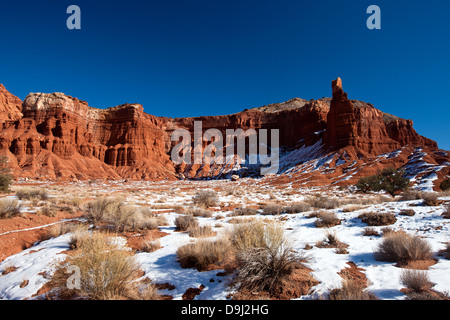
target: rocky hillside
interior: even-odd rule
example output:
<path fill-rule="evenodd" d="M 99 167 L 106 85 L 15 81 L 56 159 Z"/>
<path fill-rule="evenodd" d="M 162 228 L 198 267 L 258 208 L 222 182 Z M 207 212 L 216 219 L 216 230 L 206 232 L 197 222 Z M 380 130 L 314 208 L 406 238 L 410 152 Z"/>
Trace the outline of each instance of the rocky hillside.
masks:
<path fill-rule="evenodd" d="M 359 176 L 370 174 L 387 165 L 409 168 L 414 181 L 430 183 L 434 185 L 448 175 L 450 159 L 447 152 L 439 149 L 435 142 L 418 134 L 414 129 L 412 121 L 403 119 L 384 113 L 368 103 L 349 99 L 343 89 L 342 82 L 340 78 L 332 82 L 332 97 L 308 101 L 296 98 L 286 102 L 243 111 L 233 115 L 175 119 L 153 116 L 145 113 L 140 104 L 128 104 L 104 110 L 90 107 L 87 102 L 59 93 L 32 93 L 22 102 L 0 85 L 0 151 L 7 156 L 15 177 L 44 180 L 109 179 L 141 179 L 150 180 L 175 179 L 181 176 L 188 178 L 225 178 L 232 174 L 249 175 L 250 165 L 186 165 L 174 166 L 170 158 L 171 150 L 175 144 L 170 138 L 173 131 L 182 128 L 193 132 L 194 121 L 202 121 L 204 131 L 214 127 L 225 133 L 225 129 L 279 129 L 281 153 L 279 179 L 293 179 L 298 183 L 313 185 L 353 183 Z"/>

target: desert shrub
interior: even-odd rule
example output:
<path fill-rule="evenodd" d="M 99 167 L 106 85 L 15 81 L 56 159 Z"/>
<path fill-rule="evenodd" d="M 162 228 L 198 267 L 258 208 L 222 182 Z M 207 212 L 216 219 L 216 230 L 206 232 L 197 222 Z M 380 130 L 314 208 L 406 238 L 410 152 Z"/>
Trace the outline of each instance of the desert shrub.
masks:
<path fill-rule="evenodd" d="M 258 214 L 258 211 L 256 209 L 241 207 L 234 209 L 230 216 L 241 216 L 254 215 Z"/>
<path fill-rule="evenodd" d="M 403 270 L 400 276 L 400 281 L 406 288 L 410 289 L 415 292 L 420 292 L 425 291 L 431 289 L 434 285 L 430 280 L 426 272 L 418 270 L 410 270 L 406 269 L 408 270 Z"/>
<path fill-rule="evenodd" d="M 321 228 L 327 228 L 335 226 L 341 224 L 341 220 L 336 217 L 335 213 L 331 212 L 323 211 L 322 212 L 318 212 L 316 215 L 317 219 L 315 222 L 316 227 Z"/>
<path fill-rule="evenodd" d="M 59 223 L 51 226 L 47 231 L 46 235 L 48 239 L 53 238 L 55 238 L 68 233 L 74 233 L 74 234 L 78 233 L 85 232 L 88 230 L 88 226 L 82 224 L 67 222 L 62 222 L 64 223 Z"/>
<path fill-rule="evenodd" d="M 190 237 L 201 238 L 203 238 L 215 236 L 216 233 L 213 230 L 211 226 L 196 226 L 194 227 L 189 227 L 187 231 L 188 231 Z"/>
<path fill-rule="evenodd" d="M 344 243 L 343 243 L 339 240 L 337 234 L 334 232 L 328 231 L 325 233 L 325 237 L 323 240 L 316 243 L 316 246 L 320 248 L 333 248 L 344 249 L 348 247 L 348 245 Z"/>
<path fill-rule="evenodd" d="M 239 285 L 241 290 L 249 292 L 258 291 L 264 291 L 273 295 L 282 284 L 282 281 L 292 274 L 292 272 L 299 264 L 301 258 L 293 249 L 291 245 L 284 235 L 284 228 L 279 224 L 274 222 L 266 224 L 259 222 L 255 222 L 244 226 L 239 224 L 233 232 L 231 237 L 233 245 L 236 249 L 236 259 L 239 267 L 237 271 L 235 280 Z"/>
<path fill-rule="evenodd" d="M 0 192 L 1 192 L 5 193 L 10 191 L 10 187 L 12 183 L 12 176 L 8 174 L 6 174 L 0 173 Z"/>
<path fill-rule="evenodd" d="M 161 245 L 159 239 L 158 240 L 150 241 L 143 241 L 141 245 L 140 246 L 140 251 L 149 253 L 152 252 L 153 252 L 161 248 Z"/>
<path fill-rule="evenodd" d="M 237 251 L 246 251 L 247 249 L 256 248 L 266 247 L 270 245 L 271 242 L 275 244 L 281 242 L 283 238 L 284 230 L 278 225 L 273 223 L 268 225 L 261 221 L 255 220 L 250 220 L 250 222 L 237 224 L 234 226 L 230 234 L 230 238 L 231 242 Z"/>
<path fill-rule="evenodd" d="M 188 229 L 198 227 L 198 223 L 197 219 L 192 216 L 179 216 L 181 217 L 177 217 L 175 220 L 176 229 L 179 231 L 187 231 Z"/>
<path fill-rule="evenodd" d="M 331 290 L 328 296 L 328 300 L 379 300 L 373 293 L 366 291 L 364 286 L 356 281 L 348 278 L 345 278 L 342 283 L 342 286 L 343 287 Z"/>
<path fill-rule="evenodd" d="M 450 178 L 446 178 L 448 179 L 443 180 L 440 185 L 440 189 L 443 191 L 449 190 L 450 188 Z"/>
<path fill-rule="evenodd" d="M 415 215 L 415 211 L 412 209 L 404 209 L 400 211 L 399 214 L 399 215 L 408 216 L 413 216 Z"/>
<path fill-rule="evenodd" d="M 439 296 L 439 295 L 431 293 L 430 291 L 423 291 L 421 292 L 415 292 L 407 293 L 407 298 L 406 296 L 405 300 L 412 300 L 416 301 L 423 300 L 445 300 Z"/>
<path fill-rule="evenodd" d="M 212 190 L 202 190 L 197 192 L 196 193 L 192 199 L 194 204 L 194 205 L 207 208 L 209 207 L 216 206 L 218 203 L 218 197 L 217 192 L 216 192 Z"/>
<path fill-rule="evenodd" d="M 352 212 L 360 210 L 364 208 L 364 206 L 360 205 L 356 205 L 352 204 L 354 205 L 349 205 L 342 209 L 343 212 Z"/>
<path fill-rule="evenodd" d="M 391 213 L 367 212 L 359 216 L 363 223 L 367 223 L 370 226 L 382 226 L 394 224 L 397 221 L 395 215 Z"/>
<path fill-rule="evenodd" d="M 16 196 L 21 200 L 29 200 L 33 199 L 46 200 L 48 199 L 48 194 L 46 190 L 42 188 L 22 188 L 17 190 L 16 191 Z"/>
<path fill-rule="evenodd" d="M 447 242 L 446 247 L 443 253 L 444 253 L 444 257 L 447 259 L 450 259 L 450 243 L 448 243 Z"/>
<path fill-rule="evenodd" d="M 310 197 L 306 202 L 312 207 L 322 209 L 334 209 L 340 206 L 340 203 L 338 199 L 330 198 L 321 195 L 319 196 Z"/>
<path fill-rule="evenodd" d="M 406 233 L 394 232 L 384 237 L 382 242 L 378 246 L 377 250 L 375 252 L 375 258 L 381 261 L 396 262 L 400 265 L 404 265 L 411 261 L 424 260 L 430 259 L 434 256 L 432 250 L 429 244 L 424 240 L 416 236 L 413 236 Z"/>
<path fill-rule="evenodd" d="M 157 215 L 147 208 L 140 208 L 127 205 L 119 198 L 100 198 L 87 204 L 86 213 L 85 218 L 96 227 L 101 224 L 105 224 L 111 228 L 116 232 L 124 232 L 148 230 L 157 228 L 158 226 L 167 225 L 167 221 L 163 215 Z"/>
<path fill-rule="evenodd" d="M 393 198 L 397 192 L 406 190 L 409 186 L 409 179 L 404 176 L 404 172 L 391 167 L 390 168 L 386 168 L 379 172 L 375 175 L 361 178 L 356 185 L 357 189 L 362 192 L 377 191 L 384 191 L 389 193 Z"/>
<path fill-rule="evenodd" d="M 284 207 L 283 210 L 286 213 L 300 213 L 304 212 L 309 211 L 311 210 L 311 206 L 307 203 L 299 202 L 300 203 L 296 203 L 290 204 Z"/>
<path fill-rule="evenodd" d="M 449 205 L 445 207 L 443 213 L 442 212 L 442 217 L 445 219 L 450 219 L 450 205 Z"/>
<path fill-rule="evenodd" d="M 373 228 L 369 227 L 365 227 L 367 228 L 364 228 L 363 235 L 366 236 L 378 236 L 380 235 L 378 231 L 377 231 Z"/>
<path fill-rule="evenodd" d="M 22 207 L 18 200 L 10 199 L 3 199 L 1 200 L 0 201 L 0 219 L 6 219 L 21 215 L 21 209 Z"/>
<path fill-rule="evenodd" d="M 399 201 L 407 201 L 418 200 L 423 199 L 423 198 L 425 194 L 424 192 L 416 190 L 412 190 L 410 189 L 401 193 L 401 195 Z"/>
<path fill-rule="evenodd" d="M 265 215 L 278 215 L 283 213 L 283 208 L 281 205 L 277 204 L 268 204 L 264 206 L 262 214 Z"/>
<path fill-rule="evenodd" d="M 102 197 L 88 203 L 87 203 L 85 211 L 86 211 L 85 218 L 91 223 L 95 226 L 106 220 L 106 217 L 110 215 L 110 214 L 121 202 L 121 200 L 117 198 L 108 198 Z"/>
<path fill-rule="evenodd" d="M 426 206 L 436 206 L 439 204 L 438 199 L 438 195 L 434 193 L 426 193 L 423 198 L 423 201 Z"/>
<path fill-rule="evenodd" d="M 191 215 L 195 217 L 205 217 L 209 218 L 213 216 L 213 214 L 211 211 L 200 208 L 192 207 L 188 207 L 190 208 L 185 208 L 184 213 L 188 215 Z"/>
<path fill-rule="evenodd" d="M 10 187 L 12 183 L 12 179 L 10 167 L 9 169 L 8 164 L 8 160 L 6 156 L 2 155 L 1 157 L 0 155 L 0 192 L 8 192 L 10 191 Z"/>
<path fill-rule="evenodd" d="M 197 242 L 185 245 L 178 248 L 177 253 L 178 261 L 182 268 L 195 268 L 199 271 L 203 271 L 212 265 L 218 265 L 226 260 L 232 252 L 232 248 L 229 241 L 226 239 L 220 239 L 216 241 L 201 240 Z"/>
<path fill-rule="evenodd" d="M 148 214 L 148 212 L 140 210 L 140 208 L 120 204 L 114 208 L 106 218 L 106 222 L 112 227 L 114 231 L 119 232 L 134 232 L 139 231 L 156 229 L 160 226 L 167 225 L 167 221 L 163 215 L 156 215 L 152 213 Z"/>
<path fill-rule="evenodd" d="M 62 298 L 102 300 L 119 299 L 138 299 L 142 298 L 142 294 L 134 281 L 139 278 L 139 267 L 130 252 L 116 244 L 108 235 L 97 232 L 91 234 L 85 233 L 84 236 L 78 239 L 76 255 L 71 256 L 63 263 L 59 267 L 56 271 L 53 281 L 57 286 L 59 290 L 59 294 Z M 67 283 L 68 277 L 74 272 L 67 272 L 68 268 L 72 266 L 78 267 L 80 272 L 79 289 L 72 289 L 67 288 Z"/>

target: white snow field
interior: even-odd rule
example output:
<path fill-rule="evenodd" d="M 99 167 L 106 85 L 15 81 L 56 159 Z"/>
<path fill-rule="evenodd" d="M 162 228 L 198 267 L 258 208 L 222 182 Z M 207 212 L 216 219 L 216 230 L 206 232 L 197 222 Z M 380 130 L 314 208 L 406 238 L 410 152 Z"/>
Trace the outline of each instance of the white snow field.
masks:
<path fill-rule="evenodd" d="M 150 205 L 155 212 L 162 211 L 169 224 L 158 229 L 168 234 L 160 239 L 161 248 L 153 252 L 137 252 L 135 256 L 146 276 L 154 283 L 168 283 L 176 288 L 160 290 L 159 293 L 172 296 L 174 300 L 180 300 L 188 288 L 205 287 L 194 299 L 207 300 L 225 300 L 234 289 L 227 284 L 233 275 L 217 275 L 221 270 L 200 272 L 195 269 L 181 268 L 177 260 L 176 252 L 179 247 L 199 240 L 183 232 L 176 231 L 174 221 L 180 215 L 176 206 L 191 206 L 193 196 L 197 190 L 218 189 L 220 207 L 209 208 L 213 213 L 213 217 L 196 217 L 201 225 L 210 225 L 218 235 L 207 239 L 213 240 L 219 237 L 234 225 L 229 222 L 231 212 L 220 208 L 247 206 L 263 203 L 274 203 L 287 204 L 301 201 L 314 194 L 333 199 L 344 200 L 349 204 L 327 211 L 333 212 L 342 220 L 341 224 L 327 229 L 315 227 L 315 218 L 308 217 L 311 212 L 275 215 L 265 215 L 257 214 L 243 218 L 270 219 L 278 220 L 284 225 L 286 235 L 292 242 L 296 251 L 305 255 L 308 259 L 305 265 L 312 270 L 312 275 L 320 283 L 310 289 L 309 294 L 297 298 L 301 300 L 313 299 L 341 286 L 342 280 L 338 272 L 347 267 L 347 262 L 354 262 L 367 277 L 369 285 L 367 289 L 380 299 L 401 300 L 407 297 L 399 290 L 404 287 L 400 281 L 401 269 L 393 263 L 374 260 L 374 250 L 382 240 L 382 236 L 364 236 L 363 231 L 368 226 L 357 217 L 363 212 L 390 212 L 396 215 L 397 221 L 390 228 L 420 236 L 431 245 L 437 262 L 426 271 L 430 279 L 435 285 L 433 289 L 442 292 L 450 292 L 450 261 L 438 253 L 444 249 L 450 240 L 450 220 L 441 217 L 446 205 L 424 206 L 422 200 L 404 201 L 393 200 L 378 194 L 363 195 L 354 193 L 352 189 L 324 188 L 292 188 L 289 184 L 282 188 L 272 188 L 262 180 L 242 179 L 231 187 L 228 181 L 169 182 L 95 183 L 90 185 L 80 182 L 65 187 L 48 185 L 49 193 L 56 196 L 68 194 L 67 188 L 79 196 L 119 195 L 128 203 L 137 206 Z M 0 300 L 39 299 L 38 290 L 49 281 L 57 263 L 65 259 L 71 233 L 37 243 L 30 248 L 7 258 L 0 263 Z M 316 243 L 324 238 L 327 231 L 335 232 L 340 241 L 348 245 L 347 254 L 337 254 L 336 249 L 316 247 Z M 356 211 L 343 210 L 355 199 L 373 199 L 378 197 L 384 200 L 357 206 Z M 402 209 L 414 210 L 415 216 L 398 215 Z M 450 202 L 450 197 L 444 196 L 439 199 L 446 203 Z M 16 271 L 4 274 L 9 267 Z M 372 227 L 381 233 L 382 227 Z M 25 287 L 20 285 L 25 281 L 29 281 Z M 309 250 L 304 249 L 306 245 L 312 246 Z M 30 205 L 24 201 L 24 207 Z"/>

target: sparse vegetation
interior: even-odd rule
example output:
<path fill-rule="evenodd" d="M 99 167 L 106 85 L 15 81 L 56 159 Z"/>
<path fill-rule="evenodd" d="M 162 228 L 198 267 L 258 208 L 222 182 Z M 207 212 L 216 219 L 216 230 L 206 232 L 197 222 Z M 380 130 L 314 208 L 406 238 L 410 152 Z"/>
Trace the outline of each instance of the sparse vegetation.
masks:
<path fill-rule="evenodd" d="M 378 300 L 378 298 L 372 293 L 365 290 L 365 287 L 356 281 L 348 278 L 343 280 L 342 286 L 343 287 L 331 290 L 328 296 L 328 300 Z"/>
<path fill-rule="evenodd" d="M 425 291 L 430 289 L 435 285 L 429 279 L 428 275 L 427 275 L 426 271 L 414 270 L 409 270 L 407 269 L 402 271 L 400 278 L 402 284 L 407 288 L 417 293 Z"/>
<path fill-rule="evenodd" d="M 447 206 L 446 206 L 442 214 L 442 217 L 445 219 L 450 219 L 450 205 L 449 205 Z"/>
<path fill-rule="evenodd" d="M 321 211 L 316 214 L 317 219 L 315 223 L 316 227 L 321 228 L 329 228 L 341 224 L 341 220 L 336 217 L 335 213 L 326 211 Z"/>
<path fill-rule="evenodd" d="M 229 215 L 232 216 L 241 216 L 254 215 L 258 214 L 258 211 L 255 209 L 243 207 L 241 207 L 234 209 L 234 211 Z"/>
<path fill-rule="evenodd" d="M 193 200 L 193 204 L 197 206 L 207 208 L 215 206 L 217 206 L 219 201 L 218 198 L 217 192 L 216 192 L 212 190 L 199 190 L 195 195 L 192 200 Z"/>
<path fill-rule="evenodd" d="M 18 200 L 10 199 L 3 199 L 1 200 L 0 201 L 0 219 L 6 219 L 21 215 L 21 209 L 22 207 Z"/>
<path fill-rule="evenodd" d="M 361 218 L 363 223 L 367 223 L 370 226 L 382 226 L 394 224 L 397 220 L 394 214 L 390 213 L 368 212 L 369 213 L 364 213 L 357 218 Z"/>
<path fill-rule="evenodd" d="M 409 186 L 409 179 L 404 176 L 404 172 L 391 167 L 378 172 L 376 175 L 361 178 L 356 185 L 358 190 L 365 193 L 371 191 L 384 191 L 389 193 L 393 198 L 397 192 L 406 190 Z"/>
<path fill-rule="evenodd" d="M 1 157 L 0 155 L 0 192 L 5 193 L 10 191 L 10 187 L 12 183 L 12 178 L 10 170 L 7 164 L 8 162 L 7 157 L 2 155 Z"/>
<path fill-rule="evenodd" d="M 233 243 L 236 250 L 236 256 L 239 267 L 238 268 L 235 281 L 239 284 L 240 290 L 246 292 L 266 292 L 270 295 L 276 294 L 285 279 L 292 274 L 293 270 L 299 266 L 301 258 L 292 248 L 289 242 L 284 235 L 284 228 L 280 225 L 274 222 L 266 224 L 259 222 L 255 222 L 247 225 L 239 225 L 235 227 L 231 237 Z"/>
<path fill-rule="evenodd" d="M 211 226 L 195 226 L 193 227 L 189 227 L 187 231 L 188 231 L 190 237 L 201 238 L 203 238 L 215 236 L 216 233 L 213 230 Z"/>
<path fill-rule="evenodd" d="M 199 271 L 203 271 L 212 265 L 218 265 L 226 260 L 232 253 L 232 248 L 230 242 L 226 239 L 221 239 L 216 241 L 203 240 L 187 245 L 181 246 L 177 251 L 178 260 L 182 268 L 195 268 Z"/>
<path fill-rule="evenodd" d="M 408 262 L 420 260 L 427 260 L 433 258 L 433 253 L 429 244 L 424 240 L 416 236 L 413 236 L 406 233 L 395 232 L 385 236 L 375 252 L 375 258 L 381 261 L 396 262 L 400 265 L 406 265 Z"/>
<path fill-rule="evenodd" d="M 284 207 L 283 211 L 286 213 L 290 213 L 290 214 L 306 212 L 311 210 L 311 206 L 308 203 L 304 202 L 300 202 L 298 203 L 293 203 L 288 205 Z"/>
<path fill-rule="evenodd" d="M 77 254 L 68 258 L 65 262 L 61 264 L 55 273 L 52 282 L 57 289 L 56 295 L 60 298 L 65 299 L 81 299 L 104 300 L 156 298 L 156 291 L 147 288 L 143 291 L 135 281 L 139 276 L 139 267 L 129 251 L 120 247 L 106 234 L 98 232 L 94 232 L 90 234 L 85 233 L 84 236 L 78 239 L 77 248 Z M 67 285 L 67 281 L 70 274 L 66 270 L 72 266 L 76 266 L 80 269 L 79 289 L 69 289 Z"/>
<path fill-rule="evenodd" d="M 124 204 L 124 202 L 119 198 L 100 198 L 87 204 L 86 213 L 85 218 L 96 227 L 100 226 L 102 224 L 116 232 L 124 232 L 148 230 L 155 229 L 159 226 L 167 225 L 167 222 L 164 216 L 155 214 L 146 208 L 140 208 Z"/>
<path fill-rule="evenodd" d="M 283 213 L 283 208 L 281 205 L 277 204 L 268 204 L 264 206 L 262 214 L 265 215 L 278 215 Z"/>
<path fill-rule="evenodd" d="M 192 216 L 179 216 L 181 217 L 177 217 L 175 220 L 176 229 L 179 231 L 186 231 L 189 229 L 195 228 L 199 226 L 197 219 Z"/>
<path fill-rule="evenodd" d="M 340 203 L 338 199 L 330 198 L 320 195 L 318 196 L 310 197 L 306 202 L 312 207 L 320 209 L 334 209 L 340 206 Z"/>
<path fill-rule="evenodd" d="M 42 188 L 23 188 L 16 190 L 16 195 L 19 199 L 20 200 L 29 200 L 33 199 L 46 200 L 48 199 L 48 194 L 46 190 Z"/>
<path fill-rule="evenodd" d="M 363 232 L 363 236 L 378 236 L 380 235 L 378 231 L 377 231 L 373 228 L 369 227 L 365 227 Z"/>

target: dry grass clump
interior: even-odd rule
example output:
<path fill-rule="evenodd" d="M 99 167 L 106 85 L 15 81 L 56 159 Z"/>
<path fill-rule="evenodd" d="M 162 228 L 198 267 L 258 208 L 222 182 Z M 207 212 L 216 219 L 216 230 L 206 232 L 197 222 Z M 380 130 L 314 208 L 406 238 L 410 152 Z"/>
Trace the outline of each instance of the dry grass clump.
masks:
<path fill-rule="evenodd" d="M 106 225 L 116 232 L 124 232 L 148 230 L 155 229 L 160 226 L 167 225 L 167 222 L 164 216 L 155 214 L 147 208 L 139 208 L 127 205 L 119 198 L 100 198 L 87 204 L 86 213 L 85 218 L 96 227 L 102 224 Z"/>
<path fill-rule="evenodd" d="M 316 227 L 321 228 L 327 228 L 342 224 L 341 223 L 341 220 L 337 218 L 337 217 L 334 212 L 321 211 L 316 214 L 317 221 L 316 219 L 315 223 Z"/>
<path fill-rule="evenodd" d="M 22 207 L 18 200 L 12 199 L 3 199 L 1 200 L 0 201 L 0 219 L 6 219 L 21 215 L 21 209 Z"/>
<path fill-rule="evenodd" d="M 293 203 L 286 206 L 284 206 L 283 211 L 290 214 L 306 212 L 311 210 L 311 206 L 308 203 L 304 202 L 299 202 L 297 203 Z"/>
<path fill-rule="evenodd" d="M 278 215 L 283 213 L 283 208 L 281 205 L 277 204 L 268 204 L 264 206 L 263 209 L 262 215 Z"/>
<path fill-rule="evenodd" d="M 402 271 L 400 278 L 401 283 L 407 288 L 417 293 L 425 291 L 431 289 L 435 284 L 431 282 L 426 272 L 427 271 L 413 270 L 407 270 Z"/>
<path fill-rule="evenodd" d="M 66 299 L 83 299 L 98 300 L 141 299 L 156 298 L 156 291 L 148 287 L 142 292 L 136 282 L 139 277 L 139 266 L 129 251 L 119 246 L 106 234 L 98 232 L 86 234 L 78 240 L 76 254 L 70 257 L 58 267 L 52 280 L 53 285 L 56 287 L 56 294 L 59 298 Z M 73 278 L 68 278 L 73 274 L 73 270 L 78 270 L 79 280 L 72 282 Z M 72 289 L 67 286 L 68 283 L 78 286 Z"/>
<path fill-rule="evenodd" d="M 216 241 L 201 240 L 194 243 L 185 245 L 178 248 L 177 253 L 178 260 L 182 268 L 195 268 L 199 271 L 204 271 L 213 265 L 218 265 L 227 259 L 232 253 L 232 247 L 230 243 L 227 239 L 220 239 Z"/>
<path fill-rule="evenodd" d="M 199 226 L 197 219 L 192 216 L 180 216 L 175 219 L 176 230 L 179 231 L 186 231 L 189 229 L 191 229 Z"/>
<path fill-rule="evenodd" d="M 188 231 L 190 237 L 201 238 L 212 237 L 216 235 L 211 226 L 196 226 L 194 227 L 189 227 L 187 231 Z"/>
<path fill-rule="evenodd" d="M 419 200 L 423 199 L 425 193 L 417 190 L 410 189 L 408 190 L 407 190 L 402 193 L 401 193 L 400 197 L 398 201 L 406 201 Z"/>
<path fill-rule="evenodd" d="M 159 239 L 152 241 L 143 241 L 139 249 L 143 252 L 147 252 L 148 253 L 153 252 L 161 248 L 161 245 Z"/>
<path fill-rule="evenodd" d="M 258 211 L 256 209 L 241 207 L 234 209 L 233 212 L 228 216 L 241 216 L 254 215 L 258 214 Z"/>
<path fill-rule="evenodd" d="M 377 231 L 373 228 L 369 227 L 365 227 L 363 232 L 363 236 L 378 236 L 380 235 L 378 231 Z"/>
<path fill-rule="evenodd" d="M 270 240 L 271 242 L 276 241 L 280 242 L 284 234 L 284 230 L 276 226 L 279 225 L 273 224 L 267 230 L 267 225 L 262 221 L 256 220 L 251 220 L 247 223 L 241 223 L 234 226 L 230 234 L 230 238 L 231 242 L 237 251 L 246 251 L 247 249 L 254 248 L 265 247 L 267 246 L 266 241 Z"/>
<path fill-rule="evenodd" d="M 396 262 L 400 265 L 407 265 L 408 262 L 420 260 L 428 260 L 433 258 L 433 253 L 430 245 L 424 240 L 416 236 L 413 236 L 406 233 L 398 232 L 394 232 L 385 236 L 375 252 L 375 256 L 376 260 L 392 262 Z"/>
<path fill-rule="evenodd" d="M 446 206 L 441 216 L 445 219 L 450 219 L 450 206 Z"/>
<path fill-rule="evenodd" d="M 85 213 L 85 218 L 95 227 L 106 220 L 109 215 L 121 204 L 122 200 L 118 198 L 108 198 L 102 197 L 88 203 L 87 204 L 85 209 L 86 215 Z"/>
<path fill-rule="evenodd" d="M 44 237 L 47 241 L 49 239 L 58 237 L 65 234 L 70 233 L 78 234 L 84 232 L 88 231 L 88 226 L 82 224 L 70 222 L 63 222 L 65 223 L 60 223 L 53 225 L 49 228 L 48 229 Z"/>
<path fill-rule="evenodd" d="M 389 213 L 367 212 L 369 213 L 364 213 L 359 216 L 358 218 L 362 219 L 362 223 L 366 223 L 370 226 L 381 226 L 394 224 L 397 220 L 394 214 L 390 213 Z"/>
<path fill-rule="evenodd" d="M 423 201 L 426 206 L 436 206 L 440 204 L 440 202 L 438 199 L 438 194 L 434 193 L 426 193 L 423 198 Z"/>
<path fill-rule="evenodd" d="M 316 246 L 320 248 L 334 248 L 341 249 L 341 250 L 346 248 L 349 246 L 346 244 L 341 242 L 338 238 L 336 233 L 335 232 L 327 231 L 325 235 L 325 239 L 316 243 Z"/>
<path fill-rule="evenodd" d="M 16 196 L 17 196 L 19 200 L 29 200 L 34 199 L 47 200 L 48 198 L 48 194 L 46 190 L 42 188 L 23 188 L 16 190 Z"/>
<path fill-rule="evenodd" d="M 189 207 L 184 209 L 184 213 L 188 215 L 191 215 L 195 217 L 205 217 L 209 218 L 213 216 L 213 213 L 210 211 L 205 209 L 193 207 Z"/>
<path fill-rule="evenodd" d="M 408 216 L 413 216 L 415 215 L 415 211 L 412 209 L 404 209 L 400 211 L 399 214 L 399 215 Z"/>
<path fill-rule="evenodd" d="M 235 280 L 239 285 L 240 290 L 247 292 L 266 292 L 270 295 L 275 294 L 279 291 L 280 287 L 285 279 L 291 275 L 294 269 L 298 267 L 302 258 L 293 250 L 291 245 L 284 235 L 284 229 L 281 224 L 274 222 L 266 224 L 260 221 L 256 221 L 245 225 L 237 225 L 232 232 L 230 237 L 233 245 L 236 251 L 236 259 L 239 266 L 237 271 Z"/>
<path fill-rule="evenodd" d="M 445 258 L 450 260 L 450 243 L 447 243 L 443 253 Z"/>
<path fill-rule="evenodd" d="M 233 224 L 242 224 L 249 223 L 256 220 L 254 219 L 256 218 L 232 218 L 228 220 L 228 223 Z"/>
<path fill-rule="evenodd" d="M 311 197 L 307 200 L 307 203 L 312 207 L 322 209 L 334 209 L 340 206 L 340 201 L 337 199 L 325 197 L 324 195 L 316 196 L 318 195 Z"/>
<path fill-rule="evenodd" d="M 218 198 L 217 192 L 216 192 L 212 190 L 201 190 L 197 192 L 196 193 L 192 199 L 194 204 L 195 205 L 201 207 L 207 208 L 210 207 L 217 206 L 219 201 Z"/>
<path fill-rule="evenodd" d="M 373 294 L 365 290 L 365 287 L 356 281 L 348 278 L 344 278 L 341 288 L 331 290 L 328 296 L 328 300 L 378 300 L 378 298 Z"/>
<path fill-rule="evenodd" d="M 352 204 L 347 206 L 342 209 L 343 212 L 352 212 L 360 210 L 364 208 L 365 208 L 365 206 Z"/>

